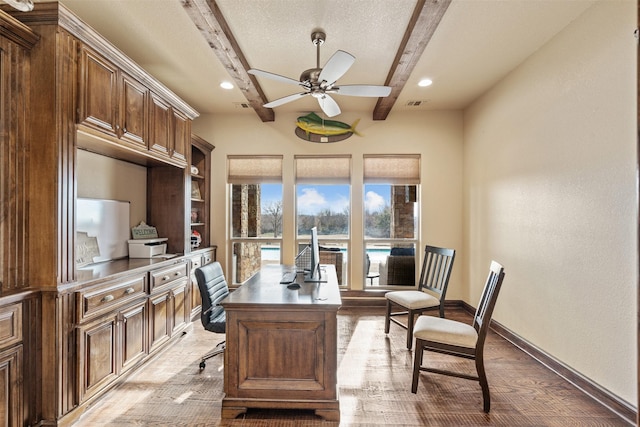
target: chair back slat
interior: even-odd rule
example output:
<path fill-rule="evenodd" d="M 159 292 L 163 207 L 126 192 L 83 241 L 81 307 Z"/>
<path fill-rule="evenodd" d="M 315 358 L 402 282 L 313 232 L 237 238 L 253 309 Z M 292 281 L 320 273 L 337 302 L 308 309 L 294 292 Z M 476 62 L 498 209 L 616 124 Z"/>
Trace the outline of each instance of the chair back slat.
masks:
<path fill-rule="evenodd" d="M 504 269 L 502 265 L 492 260 L 487 279 L 478 305 L 474 316 L 473 325 L 479 336 L 479 342 L 483 342 L 489 327 L 491 321 L 492 315 L 503 280 L 504 276 Z"/>
<path fill-rule="evenodd" d="M 440 295 L 445 295 L 452 269 L 455 257 L 455 249 L 442 248 L 426 245 L 423 263 L 419 281 L 419 290 L 428 290 Z"/>

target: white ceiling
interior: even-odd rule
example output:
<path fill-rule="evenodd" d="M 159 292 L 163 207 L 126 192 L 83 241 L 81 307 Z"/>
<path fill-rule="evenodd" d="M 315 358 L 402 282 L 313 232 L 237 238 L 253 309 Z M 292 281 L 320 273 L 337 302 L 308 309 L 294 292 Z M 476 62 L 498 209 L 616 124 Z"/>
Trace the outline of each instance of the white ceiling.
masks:
<path fill-rule="evenodd" d="M 597 0 L 453 0 L 390 114 L 412 109 L 459 109 L 465 107 L 553 37 Z M 321 48 L 321 66 L 339 48 L 357 57 L 354 66 L 339 80 L 340 84 L 384 84 L 417 0 L 215 0 L 218 5 L 250 66 L 297 79 L 302 71 L 316 66 L 316 48 L 311 42 L 311 31 L 319 27 L 327 33 L 327 40 Z M 246 102 L 241 89 L 223 90 L 218 85 L 230 77 L 187 14 L 182 3 L 190 0 L 61 0 L 77 15 L 202 114 L 211 113 L 232 113 L 255 114 L 252 109 L 243 109 L 238 105 Z M 360 98 L 335 95 L 343 112 L 372 112 L 377 98 Z M 269 101 L 300 91 L 300 87 L 266 79 L 258 79 Z M 276 118 L 279 110 L 289 112 L 320 111 L 312 96 L 275 108 Z M 426 88 L 419 88 L 416 83 L 423 77 L 431 78 L 434 84 Z M 427 101 L 418 107 L 406 107 L 408 101 Z"/>

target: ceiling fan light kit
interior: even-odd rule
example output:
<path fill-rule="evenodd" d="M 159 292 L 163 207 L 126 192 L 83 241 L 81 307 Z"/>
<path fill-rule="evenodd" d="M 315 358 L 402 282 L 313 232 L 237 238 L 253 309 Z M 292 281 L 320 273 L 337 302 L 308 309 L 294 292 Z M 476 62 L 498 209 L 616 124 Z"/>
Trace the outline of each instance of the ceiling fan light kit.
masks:
<path fill-rule="evenodd" d="M 340 50 L 336 51 L 326 63 L 324 67 L 320 68 L 320 47 L 326 39 L 326 34 L 321 30 L 314 30 L 311 34 L 312 43 L 316 46 L 316 67 L 303 71 L 298 80 L 257 69 L 251 69 L 247 72 L 253 75 L 279 81 L 283 83 L 294 84 L 303 88 L 304 92 L 289 95 L 264 104 L 264 107 L 273 108 L 296 100 L 306 95 L 310 95 L 316 98 L 321 109 L 327 117 L 333 117 L 341 113 L 340 107 L 330 94 L 371 97 L 387 97 L 391 92 L 391 87 L 387 86 L 365 85 L 348 85 L 340 86 L 336 85 L 337 80 L 346 73 L 355 61 L 355 57 L 347 52 Z"/>

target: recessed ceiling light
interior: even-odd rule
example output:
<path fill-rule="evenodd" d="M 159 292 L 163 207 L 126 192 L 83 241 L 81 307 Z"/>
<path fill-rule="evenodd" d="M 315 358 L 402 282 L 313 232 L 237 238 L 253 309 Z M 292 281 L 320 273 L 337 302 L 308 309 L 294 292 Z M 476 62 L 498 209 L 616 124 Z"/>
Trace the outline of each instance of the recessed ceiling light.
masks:
<path fill-rule="evenodd" d="M 231 82 L 225 81 L 223 81 L 220 85 L 221 88 L 229 90 L 234 88 L 234 86 Z"/>
<path fill-rule="evenodd" d="M 418 85 L 421 87 L 425 87 L 429 86 L 433 83 L 432 80 L 428 79 L 423 79 L 419 81 Z"/>

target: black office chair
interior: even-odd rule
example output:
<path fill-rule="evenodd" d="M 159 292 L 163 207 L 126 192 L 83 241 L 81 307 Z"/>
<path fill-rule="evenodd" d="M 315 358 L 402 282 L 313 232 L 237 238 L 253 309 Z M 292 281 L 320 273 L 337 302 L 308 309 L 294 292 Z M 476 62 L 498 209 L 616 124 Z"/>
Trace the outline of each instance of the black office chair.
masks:
<path fill-rule="evenodd" d="M 229 293 L 229 289 L 221 266 L 219 262 L 214 262 L 195 269 L 195 275 L 201 296 L 202 302 L 201 323 L 207 331 L 218 333 L 225 333 L 226 329 L 226 316 L 223 307 L 219 304 Z M 202 358 L 199 366 L 201 370 L 205 368 L 206 364 L 206 360 L 224 352 L 225 348 L 225 341 L 223 341 L 216 346 L 214 350 L 204 355 Z"/>

